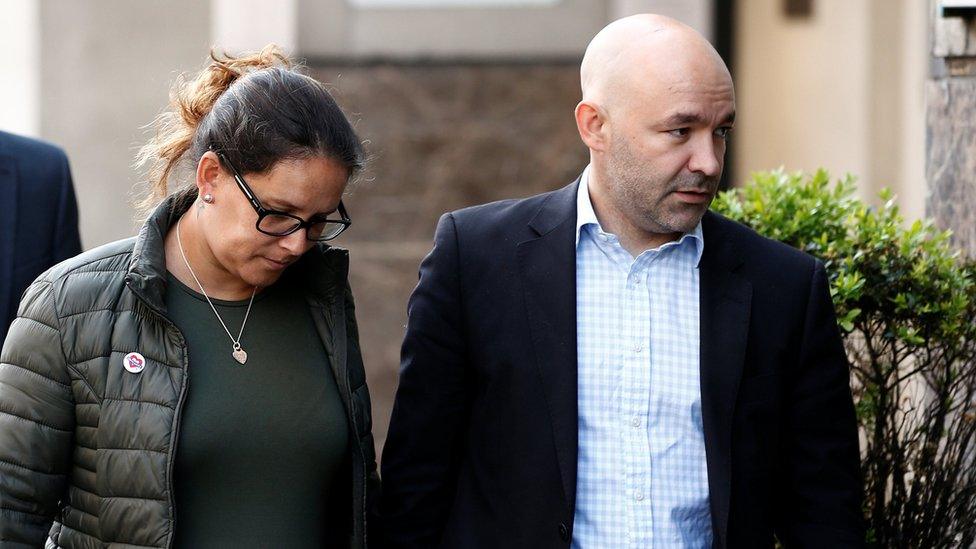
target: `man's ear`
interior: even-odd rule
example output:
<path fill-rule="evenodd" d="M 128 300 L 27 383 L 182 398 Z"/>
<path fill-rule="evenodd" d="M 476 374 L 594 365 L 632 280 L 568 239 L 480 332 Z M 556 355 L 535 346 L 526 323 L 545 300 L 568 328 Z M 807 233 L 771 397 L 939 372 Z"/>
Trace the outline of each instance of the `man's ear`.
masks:
<path fill-rule="evenodd" d="M 583 100 L 579 103 L 575 110 L 575 118 L 577 126 L 581 139 L 588 148 L 594 151 L 605 151 L 607 146 L 607 132 L 608 128 L 606 111 L 595 103 Z"/>
<path fill-rule="evenodd" d="M 199 196 L 203 196 L 210 195 L 216 197 L 217 189 L 219 186 L 219 177 L 221 170 L 221 166 L 217 155 L 211 151 L 206 151 L 199 160 L 196 172 L 196 185 L 198 189 Z"/>

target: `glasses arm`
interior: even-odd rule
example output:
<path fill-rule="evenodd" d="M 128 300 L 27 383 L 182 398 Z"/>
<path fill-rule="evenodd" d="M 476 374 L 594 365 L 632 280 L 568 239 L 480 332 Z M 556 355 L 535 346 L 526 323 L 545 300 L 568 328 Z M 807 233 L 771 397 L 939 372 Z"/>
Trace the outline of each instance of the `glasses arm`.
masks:
<path fill-rule="evenodd" d="M 262 216 L 266 210 L 248 186 L 241 175 L 233 164 L 231 164 L 224 154 L 218 151 L 214 151 L 218 158 L 224 165 L 230 169 L 238 186 L 256 211 Z"/>
<path fill-rule="evenodd" d="M 337 210 L 340 215 L 341 219 L 349 224 L 351 220 L 342 200 L 340 199 Z"/>

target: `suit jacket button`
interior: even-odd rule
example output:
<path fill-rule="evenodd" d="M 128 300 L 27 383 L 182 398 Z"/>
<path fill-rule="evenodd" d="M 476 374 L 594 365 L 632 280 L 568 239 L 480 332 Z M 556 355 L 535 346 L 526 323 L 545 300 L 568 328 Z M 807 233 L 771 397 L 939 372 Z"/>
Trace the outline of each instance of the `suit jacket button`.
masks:
<path fill-rule="evenodd" d="M 568 528 L 565 523 L 560 523 L 558 527 L 560 538 L 564 541 L 570 541 L 570 533 Z"/>

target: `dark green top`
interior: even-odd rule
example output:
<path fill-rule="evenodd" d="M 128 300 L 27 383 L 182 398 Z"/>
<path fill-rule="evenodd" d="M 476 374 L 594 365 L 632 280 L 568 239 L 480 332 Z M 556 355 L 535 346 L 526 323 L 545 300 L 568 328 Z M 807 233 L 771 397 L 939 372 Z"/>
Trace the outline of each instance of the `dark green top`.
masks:
<path fill-rule="evenodd" d="M 341 517 L 347 510 L 348 457 L 348 422 L 328 359 L 304 298 L 295 284 L 277 284 L 256 295 L 240 345 L 249 354 L 245 366 L 232 358 L 232 343 L 205 299 L 169 274 L 166 298 L 169 318 L 181 329 L 188 347 L 188 390 L 181 420 L 174 472 L 176 513 L 175 540 L 176 547 L 326 547 L 341 544 L 347 534 Z M 228 329 L 237 336 L 249 301 L 233 302 L 212 300 Z"/>

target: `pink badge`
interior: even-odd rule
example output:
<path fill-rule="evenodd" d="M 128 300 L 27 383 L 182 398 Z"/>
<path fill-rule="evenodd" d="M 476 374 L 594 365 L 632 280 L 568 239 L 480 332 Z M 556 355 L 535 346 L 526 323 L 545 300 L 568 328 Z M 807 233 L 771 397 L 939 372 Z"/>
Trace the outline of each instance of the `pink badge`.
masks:
<path fill-rule="evenodd" d="M 131 373 L 139 373 L 144 370 L 146 362 L 144 356 L 137 352 L 133 352 L 126 355 L 123 359 L 123 365 L 126 370 Z"/>

